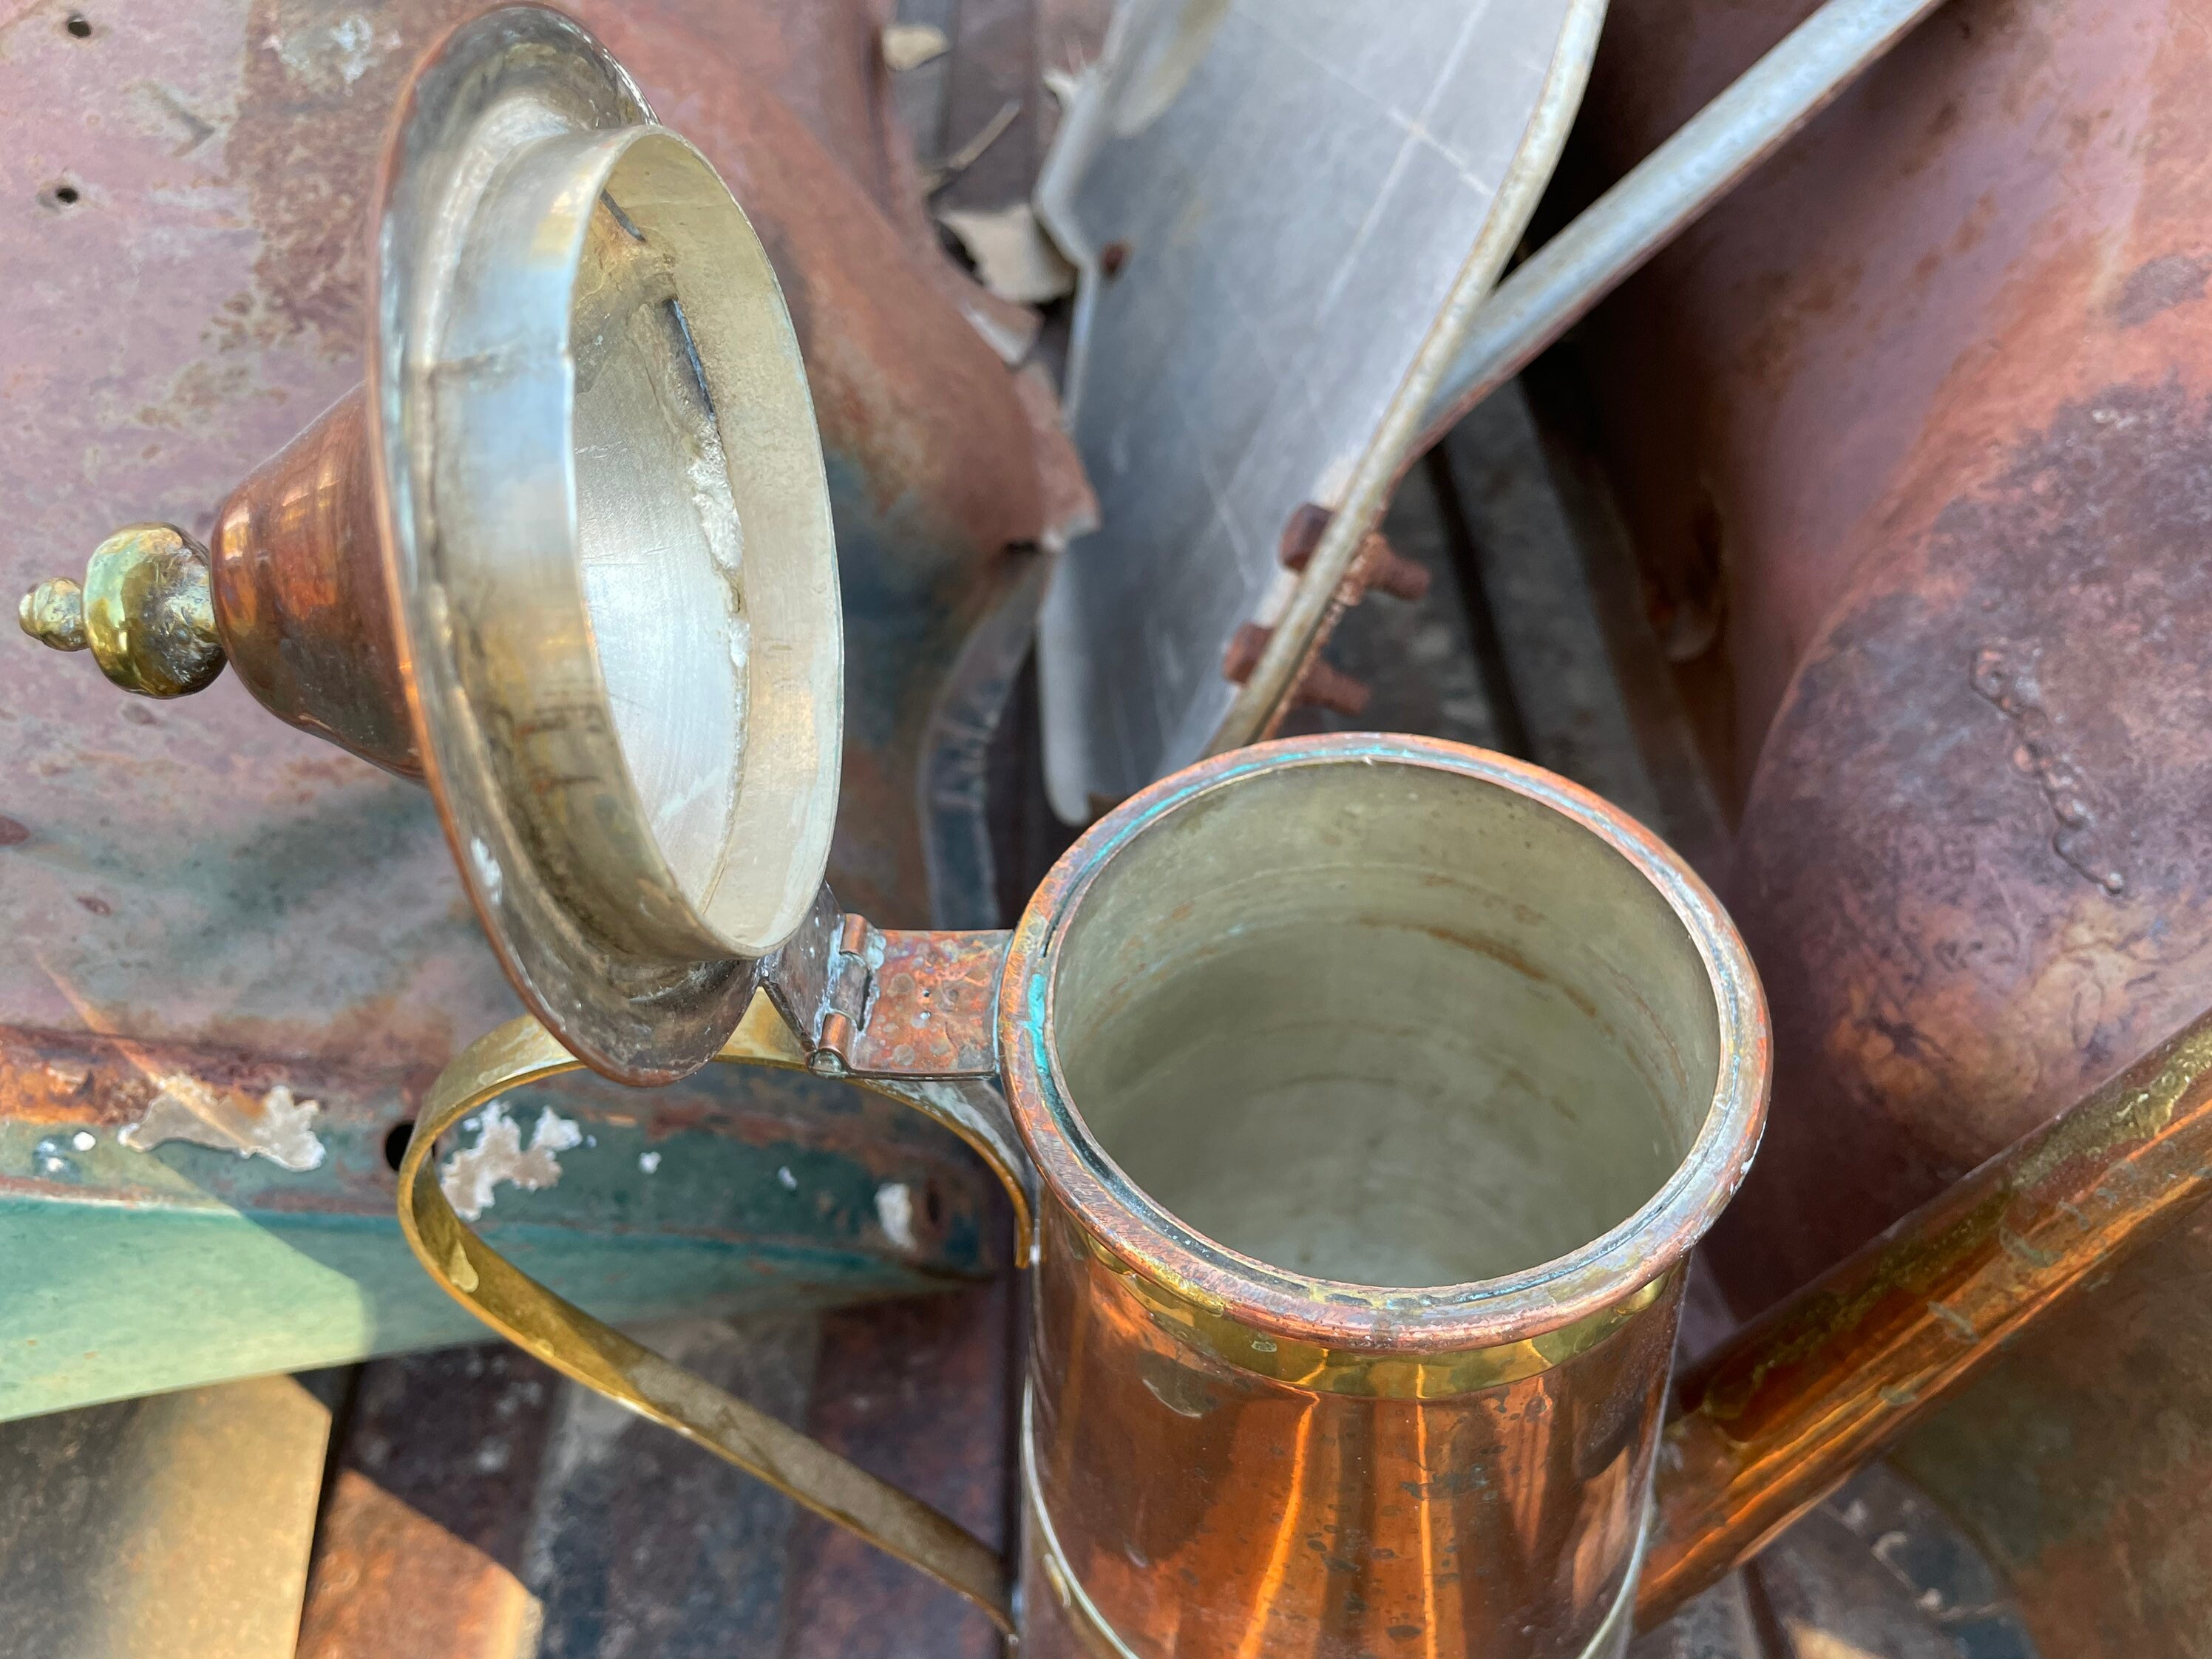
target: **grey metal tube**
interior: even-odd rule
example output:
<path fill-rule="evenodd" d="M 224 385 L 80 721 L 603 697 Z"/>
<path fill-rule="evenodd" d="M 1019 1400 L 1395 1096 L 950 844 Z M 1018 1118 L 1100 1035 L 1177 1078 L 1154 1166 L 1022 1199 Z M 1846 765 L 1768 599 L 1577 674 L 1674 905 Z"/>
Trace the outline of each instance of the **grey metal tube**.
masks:
<path fill-rule="evenodd" d="M 1497 287 L 1474 314 L 1465 339 L 1425 412 L 1415 453 L 1426 449 L 1486 394 L 1518 372 L 1730 190 L 1929 13 L 1942 0 L 1829 0 Z"/>

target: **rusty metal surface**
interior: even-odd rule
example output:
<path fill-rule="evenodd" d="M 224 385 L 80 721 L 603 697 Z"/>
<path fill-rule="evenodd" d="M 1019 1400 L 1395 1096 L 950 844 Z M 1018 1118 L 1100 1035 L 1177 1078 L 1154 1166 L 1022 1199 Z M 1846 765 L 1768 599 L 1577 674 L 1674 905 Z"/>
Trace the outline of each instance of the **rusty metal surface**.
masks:
<path fill-rule="evenodd" d="M 2212 1003 L 2204 653 L 2203 482 L 2212 454 L 2204 321 L 2208 44 L 2190 9 L 2145 0 L 2097 7 L 1962 0 L 1910 40 L 1594 320 L 1589 339 L 1624 504 L 1710 757 L 1742 817 L 1728 896 L 1771 991 L 1778 1029 L 1777 1108 L 1761 1164 L 1716 1240 L 1733 1287 L 1750 1307 L 1810 1275 Z M 2100 1296 L 2029 1337 L 1899 1454 L 2011 1574 L 2038 1641 L 2084 1658 L 2212 1652 L 2212 1329 L 2199 1293 L 2212 1231 L 2200 1222 L 2119 1272 Z M 1803 6 L 1622 7 L 1592 88 L 1601 161 L 1625 163 L 1783 32 Z"/>
<path fill-rule="evenodd" d="M 121 1039 L 68 1037 L 0 1028 L 0 1255 L 12 1269 L 0 1289 L 0 1419 L 229 1376 L 332 1363 L 466 1339 L 477 1329 L 415 1266 L 393 1219 L 393 1164 L 428 1083 L 419 1073 Z M 582 1076 L 508 1097 L 508 1122 L 532 1130 L 553 1111 L 574 1142 L 538 1172 L 544 1191 L 497 1184 L 485 1227 L 564 1291 L 623 1321 L 700 1307 L 750 1310 L 921 1291 L 997 1267 L 995 1182 L 951 1139 L 893 1106 L 828 1080 L 723 1069 L 650 1097 Z M 888 1183 L 913 1195 L 903 1241 L 885 1235 L 878 1195 Z M 268 1133 L 276 1103 L 291 1121 L 283 1139 Z"/>
<path fill-rule="evenodd" d="M 11 432 L 0 476 L 11 510 L 0 564 L 19 586 L 118 520 L 161 514 L 205 535 L 220 494 L 359 377 L 362 215 L 377 136 L 410 56 L 469 4 L 428 0 L 380 10 L 373 27 L 340 5 L 202 0 L 191 5 L 116 4 L 80 40 L 55 5 L 15 7 L 0 70 L 0 223 L 15 309 L 0 353 Z M 34 945 L 0 966 L 0 1008 L 16 1024 L 241 1043 L 274 1053 L 437 1060 L 514 1006 L 454 900 L 427 801 L 303 738 L 272 730 L 237 685 L 218 684 L 188 709 L 95 704 L 23 641 L 0 658 L 10 762 L 8 928 Z M 847 815 L 833 864 L 842 888 L 885 921 L 927 920 L 914 784 L 930 689 L 989 596 L 1001 547 L 1038 533 L 1030 427 L 1004 369 L 951 304 L 937 299 L 910 246 L 791 109 L 747 73 L 775 61 L 775 15 L 714 9 L 696 36 L 646 8 L 605 6 L 605 31 L 670 120 L 709 151 L 764 228 L 799 319 L 837 491 L 854 674 Z M 839 70 L 872 86 L 871 58 Z"/>
<path fill-rule="evenodd" d="M 11 591 L 87 550 L 114 522 L 156 515 L 208 536 L 222 495 L 360 379 L 364 221 L 372 166 L 393 95 L 410 61 L 472 0 L 412 0 L 368 12 L 330 0 L 116 0 L 73 33 L 67 6 L 15 3 L 0 14 L 0 258 L 12 299 L 0 346 L 0 493 L 9 503 L 0 569 Z M 463 903 L 429 801 L 411 786 L 270 721 L 232 675 L 185 706 L 114 696 L 88 664 L 56 663 L 21 639 L 0 650 L 0 925 L 16 945 L 0 957 L 0 1017 L 36 1054 L 0 1073 L 0 1110 L 42 1097 L 46 1047 L 99 1038 L 187 1054 L 195 1068 L 242 1068 L 321 1100 L 341 1143 L 366 1160 L 441 1064 L 517 1006 Z M 969 627 L 993 601 L 1006 544 L 1037 538 L 1036 421 L 962 310 L 963 289 L 902 184 L 912 167 L 894 121 L 855 118 L 884 94 L 870 7 L 681 5 L 583 8 L 634 69 L 663 116 L 708 150 L 766 234 L 800 328 L 833 474 L 852 664 L 845 812 L 831 865 L 841 887 L 887 922 L 929 920 L 916 787 L 927 711 Z M 104 1273 L 115 1243 L 82 1255 L 84 1297 L 64 1275 L 40 1290 L 82 1347 L 145 1358 L 125 1277 Z M 301 1256 L 287 1294 L 313 1286 L 314 1356 L 256 1348 L 264 1364 L 366 1352 L 356 1287 Z M 50 1199 L 106 1227 L 147 1212 L 93 1206 L 31 1159 L 3 1172 L 17 1216 Z M 148 1179 L 221 1202 L 213 1154 L 163 1150 Z M 329 1194 L 255 1159 L 253 1202 L 323 1204 Z M 186 1251 L 161 1258 L 213 1273 L 176 1287 L 230 1305 L 241 1287 L 221 1264 Z M 819 1111 L 822 1086 L 777 1077 L 757 1085 L 800 1113 Z M 79 1319 L 105 1308 L 123 1323 L 92 1336 Z M 355 1268 L 394 1247 L 380 1231 Z"/>

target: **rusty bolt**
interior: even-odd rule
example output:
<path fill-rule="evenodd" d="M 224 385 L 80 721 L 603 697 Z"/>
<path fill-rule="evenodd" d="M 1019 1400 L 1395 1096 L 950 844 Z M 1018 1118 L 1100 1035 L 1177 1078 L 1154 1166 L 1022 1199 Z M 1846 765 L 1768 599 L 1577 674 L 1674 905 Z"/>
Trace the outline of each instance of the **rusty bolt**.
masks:
<path fill-rule="evenodd" d="M 1279 543 L 1279 560 L 1285 567 L 1297 571 L 1305 568 L 1334 515 L 1333 510 L 1310 501 L 1296 507 L 1287 520 Z"/>
<path fill-rule="evenodd" d="M 1316 655 L 1309 659 L 1293 689 L 1290 702 L 1294 706 L 1322 708 L 1352 717 L 1363 713 L 1372 692 L 1365 684 Z M 1273 629 L 1249 622 L 1237 629 L 1224 654 L 1223 677 L 1233 684 L 1247 683 L 1273 636 Z"/>
<path fill-rule="evenodd" d="M 1249 681 L 1274 631 L 1270 628 L 1248 622 L 1236 630 L 1224 653 L 1222 669 L 1223 677 L 1231 684 L 1243 684 Z"/>
<path fill-rule="evenodd" d="M 1346 578 L 1345 603 L 1357 605 L 1367 592 L 1377 590 L 1411 602 L 1425 598 L 1431 580 L 1426 568 L 1397 552 L 1380 532 L 1371 532 L 1362 542 Z M 1282 565 L 1296 572 L 1306 568 L 1334 513 L 1310 501 L 1295 510 L 1286 525 L 1278 548 Z"/>
<path fill-rule="evenodd" d="M 1406 601 L 1418 601 L 1427 595 L 1431 578 L 1426 568 L 1402 556 L 1377 532 L 1368 536 L 1354 564 L 1368 590 L 1377 590 Z"/>
<path fill-rule="evenodd" d="M 1293 705 L 1325 708 L 1348 717 L 1357 717 L 1364 711 L 1372 692 L 1365 683 L 1316 656 L 1309 661 L 1298 681 L 1292 697 Z"/>

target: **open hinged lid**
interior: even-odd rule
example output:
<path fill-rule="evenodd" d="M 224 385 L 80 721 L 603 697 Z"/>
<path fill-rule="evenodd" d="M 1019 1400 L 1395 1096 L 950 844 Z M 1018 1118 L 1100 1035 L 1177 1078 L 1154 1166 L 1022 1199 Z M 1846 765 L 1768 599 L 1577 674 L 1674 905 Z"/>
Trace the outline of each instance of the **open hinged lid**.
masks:
<path fill-rule="evenodd" d="M 664 1080 L 703 1063 L 743 1015 L 767 957 L 799 927 L 823 880 L 836 809 L 842 728 L 842 641 L 835 548 L 819 437 L 797 340 L 773 270 L 747 220 L 705 159 L 653 119 L 627 75 L 581 28 L 556 13 L 522 6 L 465 24 L 419 70 L 397 112 L 380 179 L 368 410 L 400 665 L 422 762 L 471 900 L 519 991 L 563 1043 L 600 1071 L 634 1082 Z"/>

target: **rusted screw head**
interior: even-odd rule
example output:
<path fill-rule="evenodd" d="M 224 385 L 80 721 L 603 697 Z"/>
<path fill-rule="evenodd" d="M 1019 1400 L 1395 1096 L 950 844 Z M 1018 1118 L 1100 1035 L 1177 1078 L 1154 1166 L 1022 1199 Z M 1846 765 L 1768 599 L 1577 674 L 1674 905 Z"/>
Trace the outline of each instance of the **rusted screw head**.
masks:
<path fill-rule="evenodd" d="M 19 604 L 19 623 L 24 633 L 54 649 L 70 652 L 86 650 L 89 642 L 85 626 L 82 587 L 69 578 L 53 578 L 43 581 L 22 597 Z"/>

